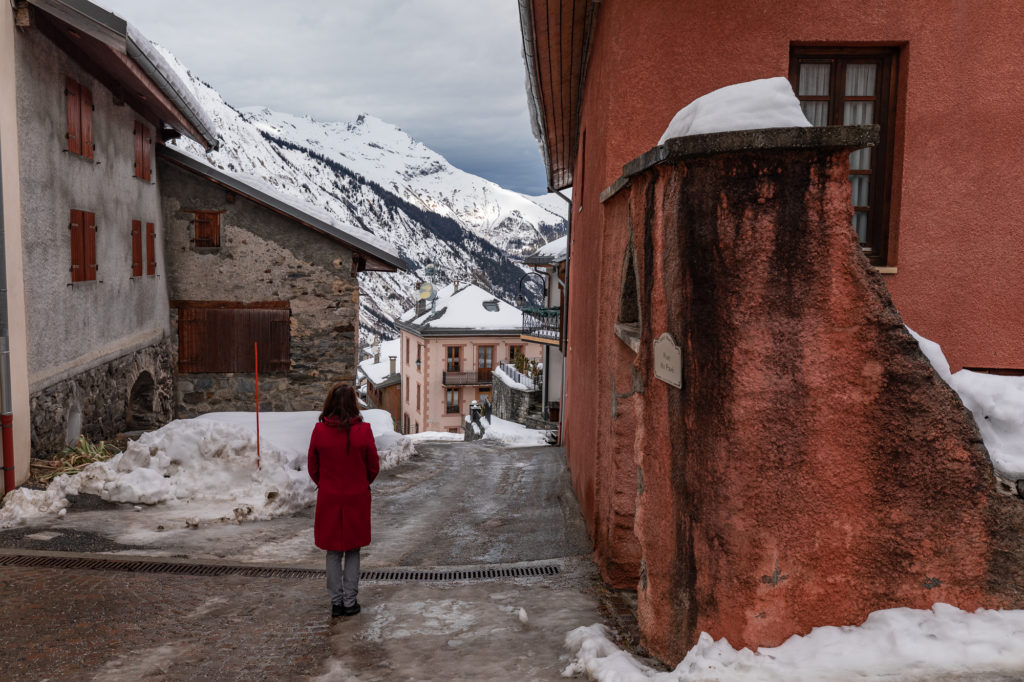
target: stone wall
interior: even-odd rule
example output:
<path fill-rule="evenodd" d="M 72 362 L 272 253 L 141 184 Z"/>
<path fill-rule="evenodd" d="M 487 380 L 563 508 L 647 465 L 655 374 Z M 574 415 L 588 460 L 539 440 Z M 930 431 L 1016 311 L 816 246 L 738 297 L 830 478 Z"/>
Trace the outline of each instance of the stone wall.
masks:
<path fill-rule="evenodd" d="M 338 242 L 241 196 L 228 196 L 224 189 L 161 158 L 158 164 L 161 173 L 170 292 L 171 300 L 252 302 L 287 301 L 290 308 L 290 367 L 287 371 L 260 373 L 261 410 L 319 410 L 330 385 L 338 381 L 355 381 L 359 295 L 357 276 L 352 276 L 352 252 Z M 255 408 L 255 385 L 252 373 L 180 374 L 177 395 L 177 416 L 187 417 L 213 410 L 251 410 Z M 221 246 L 215 250 L 192 249 L 191 215 L 182 210 L 221 210 Z M 171 311 L 173 354 L 177 359 L 177 312 Z"/>
<path fill-rule="evenodd" d="M 525 423 L 531 413 L 541 411 L 541 389 L 523 390 L 512 386 L 510 381 L 504 380 L 500 371 L 496 369 L 493 374 L 493 384 L 491 397 L 492 403 L 492 413 L 499 418 L 520 423 Z"/>
<path fill-rule="evenodd" d="M 619 348 L 613 364 L 610 422 L 595 426 L 602 435 L 595 456 L 598 561 L 631 556 L 631 546 L 615 528 L 632 526 L 639 553 L 638 616 L 648 649 L 670 664 L 681 659 L 702 631 L 738 647 L 772 646 L 819 625 L 859 624 L 873 611 L 900 606 L 925 609 L 940 601 L 964 608 L 1021 608 L 1024 582 L 1024 504 L 1000 491 L 972 416 L 931 367 L 904 326 L 881 279 L 864 258 L 851 227 L 848 150 L 871 144 L 873 132 L 866 128 L 799 128 L 704 135 L 674 140 L 625 166 L 626 178 L 606 192 L 605 212 L 619 217 L 622 249 L 635 267 L 601 283 L 601 297 L 619 301 L 620 291 L 636 291 L 640 337 L 617 339 L 611 323 L 601 333 Z M 653 341 L 667 332 L 681 348 L 681 389 L 655 377 Z M 635 479 L 632 491 L 619 480 Z"/>
<path fill-rule="evenodd" d="M 75 442 L 81 434 L 93 442 L 109 438 L 132 427 L 152 428 L 170 421 L 174 415 L 173 366 L 171 360 L 170 340 L 165 338 L 162 342 L 127 354 L 49 386 L 31 395 L 32 439 L 32 457 L 49 458 Z"/>

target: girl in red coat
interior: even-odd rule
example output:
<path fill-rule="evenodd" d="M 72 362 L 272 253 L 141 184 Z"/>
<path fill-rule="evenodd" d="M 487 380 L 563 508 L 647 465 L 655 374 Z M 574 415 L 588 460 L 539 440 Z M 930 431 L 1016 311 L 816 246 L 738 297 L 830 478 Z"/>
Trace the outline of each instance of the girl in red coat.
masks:
<path fill-rule="evenodd" d="M 370 426 L 362 421 L 353 387 L 346 383 L 337 383 L 330 390 L 312 434 L 308 455 L 308 473 L 318 487 L 314 528 L 314 538 L 316 546 L 327 551 L 327 588 L 332 601 L 332 617 L 354 615 L 361 611 L 357 599 L 359 572 L 360 548 L 370 543 L 370 512 L 371 498 L 369 485 L 379 473 L 379 460 Z"/>

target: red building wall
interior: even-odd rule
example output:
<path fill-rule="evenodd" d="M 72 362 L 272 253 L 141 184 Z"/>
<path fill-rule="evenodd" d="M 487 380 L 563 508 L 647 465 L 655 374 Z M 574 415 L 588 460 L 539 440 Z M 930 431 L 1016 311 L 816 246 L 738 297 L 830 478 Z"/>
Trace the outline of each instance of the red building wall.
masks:
<path fill-rule="evenodd" d="M 639 482 L 622 458 L 630 439 L 645 427 L 626 416 L 612 425 L 612 410 L 629 411 L 630 370 L 622 342 L 609 334 L 618 313 L 623 249 L 629 238 L 622 230 L 624 208 L 600 204 L 599 194 L 621 175 L 622 165 L 654 147 L 674 113 L 694 98 L 728 84 L 787 74 L 792 44 L 881 45 L 900 47 L 889 262 L 898 272 L 883 277 L 906 324 L 942 345 L 954 372 L 964 366 L 1024 370 L 1024 220 L 1024 176 L 1019 175 L 1019 102 L 1024 100 L 1024 62 L 1013 55 L 1024 29 L 1024 4 L 1012 0 L 944 1 L 928 0 L 843 2 L 836 0 L 744 0 L 715 4 L 700 0 L 604 0 L 600 3 L 584 87 L 577 161 L 574 173 L 565 437 L 572 475 L 605 577 L 615 585 L 634 584 L 640 572 L 639 554 L 630 540 L 632 495 Z"/>

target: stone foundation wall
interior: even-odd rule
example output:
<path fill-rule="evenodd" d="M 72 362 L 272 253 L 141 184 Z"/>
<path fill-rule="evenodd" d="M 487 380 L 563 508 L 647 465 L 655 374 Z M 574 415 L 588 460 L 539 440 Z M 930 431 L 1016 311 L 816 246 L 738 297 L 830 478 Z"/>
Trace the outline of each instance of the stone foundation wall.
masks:
<path fill-rule="evenodd" d="M 153 383 L 151 391 L 144 391 L 142 412 L 149 408 L 148 414 L 140 414 L 136 407 L 136 417 L 150 427 L 168 423 L 174 416 L 174 385 L 169 338 L 159 343 L 127 354 L 47 387 L 33 394 L 30 398 L 32 457 L 49 458 L 75 442 L 81 434 L 93 442 L 107 439 L 128 429 L 128 418 L 133 386 L 146 384 L 144 374 L 148 373 Z"/>

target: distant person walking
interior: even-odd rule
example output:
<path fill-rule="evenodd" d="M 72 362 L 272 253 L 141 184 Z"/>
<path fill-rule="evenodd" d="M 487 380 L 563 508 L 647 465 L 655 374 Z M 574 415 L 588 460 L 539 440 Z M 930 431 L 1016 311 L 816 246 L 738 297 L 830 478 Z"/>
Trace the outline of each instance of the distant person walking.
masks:
<path fill-rule="evenodd" d="M 326 561 L 327 587 L 332 605 L 332 617 L 356 615 L 361 610 L 357 600 L 360 557 L 360 548 L 371 542 L 370 521 L 371 496 L 369 486 L 379 473 L 379 460 L 371 428 L 360 416 L 355 389 L 348 382 L 333 385 L 325 400 L 322 411 L 312 433 L 308 455 L 308 473 L 318 487 L 314 526 L 314 539 L 316 546 L 327 551 Z"/>

